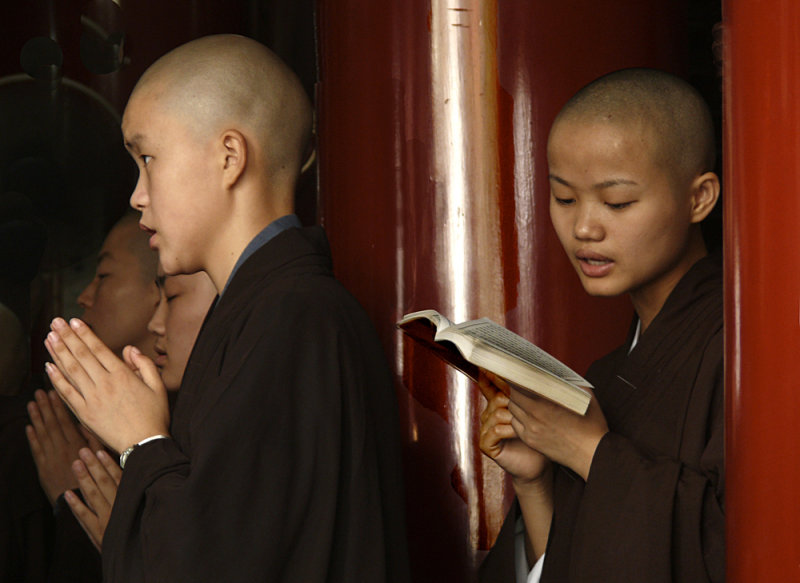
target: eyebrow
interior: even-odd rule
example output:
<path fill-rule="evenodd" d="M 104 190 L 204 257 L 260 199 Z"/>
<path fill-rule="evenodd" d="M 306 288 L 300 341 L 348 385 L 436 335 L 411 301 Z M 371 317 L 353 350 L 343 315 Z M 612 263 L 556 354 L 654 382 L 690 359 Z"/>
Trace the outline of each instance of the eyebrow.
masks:
<path fill-rule="evenodd" d="M 602 190 L 616 186 L 638 186 L 638 182 L 623 178 L 613 178 L 593 185 L 593 189 Z M 572 187 L 573 185 L 566 180 L 554 174 L 549 174 L 549 179 L 565 186 Z"/>
<path fill-rule="evenodd" d="M 128 139 L 125 140 L 124 144 L 127 149 L 131 150 L 131 149 L 139 151 L 139 143 L 143 138 L 142 134 L 137 133 Z"/>
<path fill-rule="evenodd" d="M 113 259 L 112 255 L 109 251 L 105 250 L 98 254 L 96 263 L 99 265 L 104 259 Z"/>

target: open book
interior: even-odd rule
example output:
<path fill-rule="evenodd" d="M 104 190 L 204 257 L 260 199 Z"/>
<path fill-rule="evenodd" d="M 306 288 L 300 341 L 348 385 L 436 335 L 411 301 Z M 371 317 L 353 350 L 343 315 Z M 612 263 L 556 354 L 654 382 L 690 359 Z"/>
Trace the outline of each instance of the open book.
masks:
<path fill-rule="evenodd" d="M 455 324 L 433 309 L 406 314 L 397 324 L 407 335 L 459 370 L 477 381 L 479 367 L 495 373 L 516 387 L 548 399 L 581 415 L 585 414 L 592 395 L 582 387 L 593 388 L 591 384 L 557 359 L 523 338 L 486 318 Z"/>

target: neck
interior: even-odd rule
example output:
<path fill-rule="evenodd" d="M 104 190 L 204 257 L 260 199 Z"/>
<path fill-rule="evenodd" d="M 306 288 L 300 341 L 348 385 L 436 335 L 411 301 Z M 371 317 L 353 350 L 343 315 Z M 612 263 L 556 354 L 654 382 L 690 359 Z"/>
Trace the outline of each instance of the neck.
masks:
<path fill-rule="evenodd" d="M 294 184 L 290 181 L 278 180 L 263 173 L 250 173 L 242 176 L 226 193 L 224 208 L 220 209 L 218 229 L 213 241 L 209 241 L 207 248 L 209 254 L 206 258 L 202 268 L 210 277 L 218 293 L 222 292 L 241 254 L 257 234 L 273 221 L 285 215 L 293 213 Z"/>
<path fill-rule="evenodd" d="M 241 221 L 237 221 L 237 228 L 230 230 L 230 234 L 226 239 L 225 244 L 216 246 L 216 252 L 206 271 L 211 279 L 218 293 L 222 293 L 235 266 L 244 251 L 254 238 L 266 227 L 277 219 L 294 212 L 291 207 L 272 209 L 268 212 L 241 216 Z"/>
<path fill-rule="evenodd" d="M 688 250 L 671 270 L 656 282 L 648 284 L 637 290 L 630 292 L 631 300 L 637 315 L 641 322 L 641 334 L 646 330 L 661 310 L 667 299 L 678 283 L 694 264 L 707 255 L 707 250 L 699 231 L 697 236 L 693 237 Z"/>

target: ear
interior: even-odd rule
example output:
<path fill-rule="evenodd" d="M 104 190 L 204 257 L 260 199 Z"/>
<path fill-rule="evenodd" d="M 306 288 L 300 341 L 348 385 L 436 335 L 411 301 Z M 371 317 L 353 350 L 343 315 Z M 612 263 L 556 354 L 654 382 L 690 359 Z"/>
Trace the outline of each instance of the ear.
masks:
<path fill-rule="evenodd" d="M 236 130 L 226 130 L 221 137 L 221 142 L 223 149 L 224 158 L 223 175 L 223 185 L 227 190 L 234 186 L 240 179 L 247 165 L 248 153 L 248 144 L 246 139 L 243 134 Z"/>
<path fill-rule="evenodd" d="M 719 179 L 715 173 L 711 172 L 707 172 L 695 178 L 691 187 L 691 223 L 698 223 L 704 220 L 713 209 L 719 197 L 720 191 L 720 186 Z"/>

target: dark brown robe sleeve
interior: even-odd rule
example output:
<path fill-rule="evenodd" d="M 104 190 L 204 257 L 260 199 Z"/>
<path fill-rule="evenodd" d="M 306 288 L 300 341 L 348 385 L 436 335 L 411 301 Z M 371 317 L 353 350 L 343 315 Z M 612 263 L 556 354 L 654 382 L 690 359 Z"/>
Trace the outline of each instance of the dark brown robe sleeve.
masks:
<path fill-rule="evenodd" d="M 717 370 L 701 370 L 700 375 L 711 375 L 706 381 L 715 386 L 711 418 L 695 425 L 687 424 L 687 430 L 707 432 L 707 441 L 696 465 L 681 462 L 677 459 L 644 451 L 628 438 L 609 432 L 599 444 L 575 519 L 569 568 L 571 580 L 612 581 L 686 581 L 699 582 L 724 581 L 725 567 L 724 542 L 724 476 L 723 391 L 721 361 Z"/>

